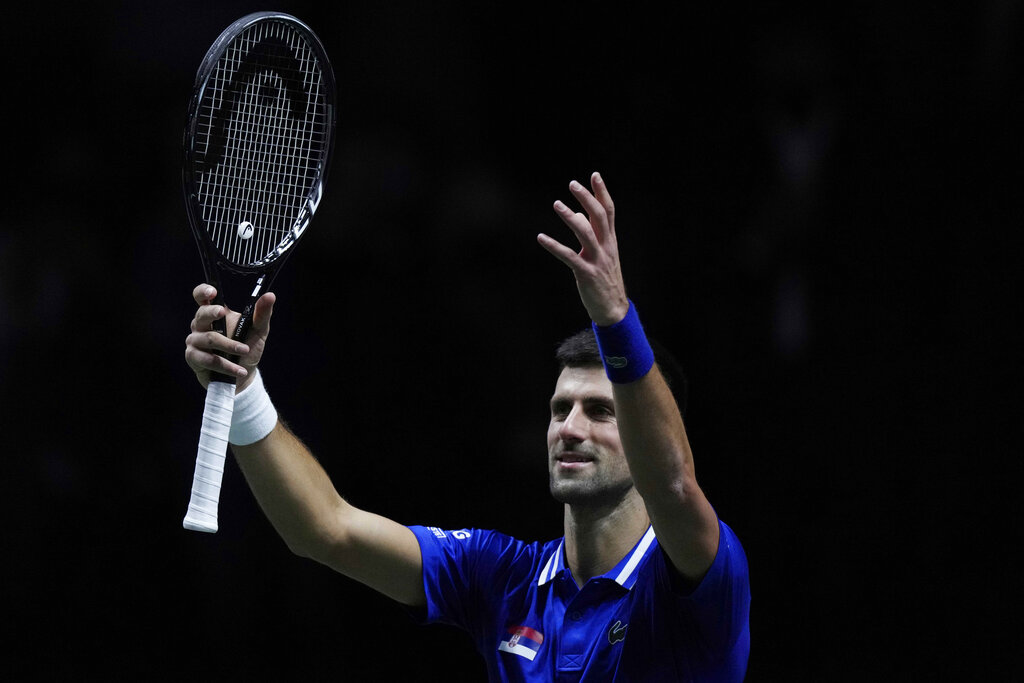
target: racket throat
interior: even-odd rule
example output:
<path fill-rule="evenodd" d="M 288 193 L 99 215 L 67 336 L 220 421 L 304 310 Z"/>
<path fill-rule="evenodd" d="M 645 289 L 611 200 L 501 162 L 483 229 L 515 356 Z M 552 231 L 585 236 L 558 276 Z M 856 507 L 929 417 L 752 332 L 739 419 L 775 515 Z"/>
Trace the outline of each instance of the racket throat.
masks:
<path fill-rule="evenodd" d="M 261 274 L 258 279 L 252 291 L 248 302 L 241 312 L 240 317 L 231 337 L 236 340 L 243 340 L 251 327 L 256 302 L 264 292 L 264 286 L 269 284 L 267 274 Z"/>

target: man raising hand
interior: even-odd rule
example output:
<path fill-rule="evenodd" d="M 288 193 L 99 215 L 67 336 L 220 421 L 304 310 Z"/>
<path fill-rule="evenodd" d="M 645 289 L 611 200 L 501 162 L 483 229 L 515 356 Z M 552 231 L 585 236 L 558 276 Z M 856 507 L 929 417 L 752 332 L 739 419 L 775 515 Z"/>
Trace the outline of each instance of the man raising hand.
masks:
<path fill-rule="evenodd" d="M 306 448 L 279 420 L 256 368 L 266 343 L 274 301 L 270 293 L 261 298 L 251 334 L 243 346 L 211 330 L 214 319 L 236 315 L 210 303 L 215 293 L 204 284 L 194 290 L 198 308 L 187 343 L 186 358 L 203 384 L 211 369 L 240 376 L 231 440 L 236 457 L 260 505 L 290 548 L 417 610 L 426 621 L 450 623 L 466 630 L 476 643 L 492 681 L 742 681 L 749 652 L 749 586 L 746 557 L 735 534 L 717 516 L 698 485 L 682 415 L 626 291 L 619 263 L 613 202 L 602 178 L 594 173 L 590 191 L 575 181 L 569 189 L 584 211 L 574 212 L 558 201 L 554 210 L 579 241 L 579 252 L 542 233 L 537 242 L 572 270 L 580 297 L 593 325 L 561 343 L 556 354 L 560 369 L 551 398 L 547 442 L 550 492 L 564 507 L 564 537 L 530 544 L 494 531 L 402 525 L 347 503 Z M 217 350 L 242 355 L 236 364 L 214 355 Z"/>

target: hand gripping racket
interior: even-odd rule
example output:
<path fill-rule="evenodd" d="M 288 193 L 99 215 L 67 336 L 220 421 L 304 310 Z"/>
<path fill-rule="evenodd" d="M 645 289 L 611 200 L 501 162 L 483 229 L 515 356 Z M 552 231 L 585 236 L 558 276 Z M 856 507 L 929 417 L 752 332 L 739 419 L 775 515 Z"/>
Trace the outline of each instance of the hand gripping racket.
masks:
<path fill-rule="evenodd" d="M 333 146 L 336 92 L 333 71 L 322 45 L 309 27 L 285 13 L 261 12 L 245 16 L 228 27 L 211 46 L 199 68 L 189 107 L 184 136 L 183 192 L 191 227 L 198 245 L 207 282 L 217 287 L 217 303 L 225 305 L 224 279 L 248 299 L 231 337 L 243 341 L 250 328 L 256 300 L 269 288 L 277 272 L 307 228 L 321 201 Z M 215 372 L 208 387 L 190 502 L 182 525 L 189 530 L 217 532 L 217 512 L 234 402 L 235 379 Z M 215 329 L 225 334 L 224 320 Z"/>

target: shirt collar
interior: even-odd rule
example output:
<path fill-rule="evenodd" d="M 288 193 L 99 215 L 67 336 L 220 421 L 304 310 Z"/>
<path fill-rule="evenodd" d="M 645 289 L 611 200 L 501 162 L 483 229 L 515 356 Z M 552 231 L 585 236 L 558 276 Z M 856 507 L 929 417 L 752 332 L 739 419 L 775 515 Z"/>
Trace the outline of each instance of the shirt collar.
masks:
<path fill-rule="evenodd" d="M 601 577 L 611 579 L 626 589 L 631 589 L 637 580 L 637 569 L 640 563 L 656 545 L 656 536 L 651 525 L 644 535 L 629 553 L 611 570 Z M 537 584 L 542 587 L 553 579 L 561 572 L 566 569 L 564 557 L 564 537 L 548 559 L 538 577 Z"/>

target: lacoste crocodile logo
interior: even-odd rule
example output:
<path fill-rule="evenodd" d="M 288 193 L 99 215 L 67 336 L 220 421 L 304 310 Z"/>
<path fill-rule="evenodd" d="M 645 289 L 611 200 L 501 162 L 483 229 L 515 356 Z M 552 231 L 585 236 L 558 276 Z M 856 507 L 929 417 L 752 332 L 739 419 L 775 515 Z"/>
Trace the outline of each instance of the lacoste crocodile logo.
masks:
<path fill-rule="evenodd" d="M 622 641 L 626 638 L 626 631 L 629 624 L 623 625 L 620 619 L 612 625 L 608 633 L 608 640 L 611 645 Z"/>

